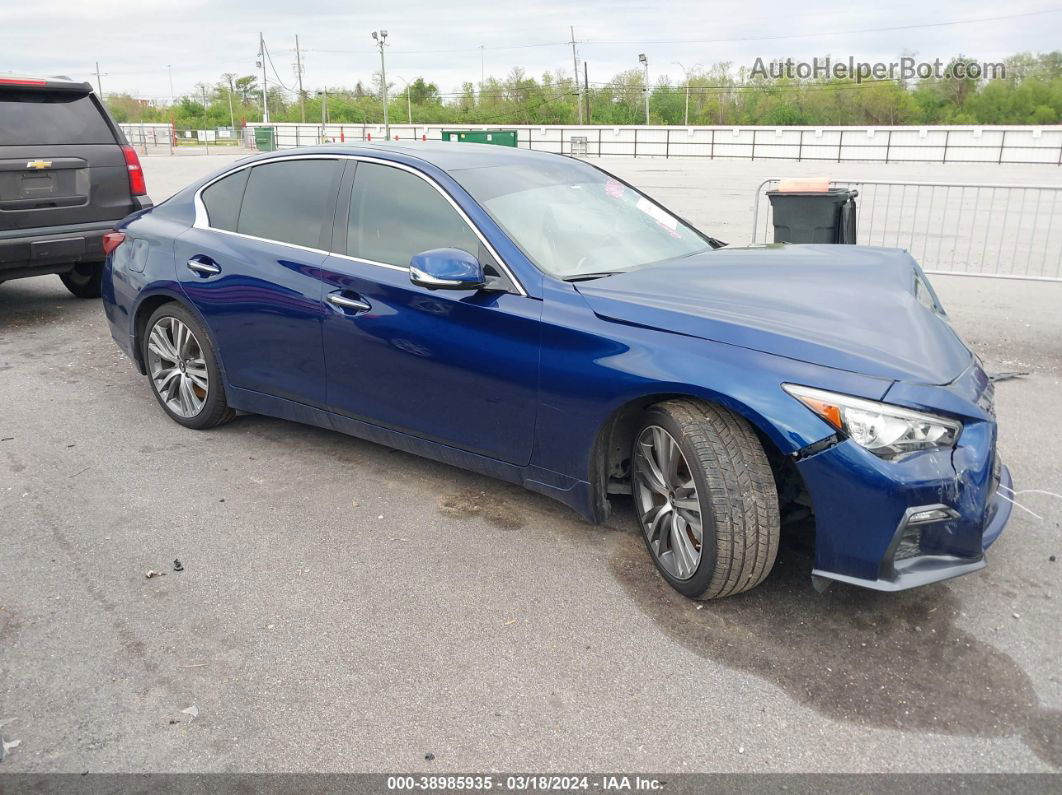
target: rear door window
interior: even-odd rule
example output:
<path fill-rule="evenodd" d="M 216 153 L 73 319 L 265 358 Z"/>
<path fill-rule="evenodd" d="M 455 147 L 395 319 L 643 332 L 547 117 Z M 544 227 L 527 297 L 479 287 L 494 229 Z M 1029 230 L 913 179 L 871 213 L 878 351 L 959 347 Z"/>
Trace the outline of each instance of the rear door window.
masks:
<path fill-rule="evenodd" d="M 40 92 L 0 89 L 0 146 L 29 146 L 103 144 L 116 144 L 116 137 L 91 95 L 56 91 Z"/>
<path fill-rule="evenodd" d="M 341 170 L 339 161 L 323 159 L 300 159 L 263 164 L 251 168 L 244 193 L 236 231 L 247 235 L 315 249 L 327 248 L 328 241 L 322 241 L 323 230 L 331 231 Z"/>
<path fill-rule="evenodd" d="M 394 167 L 361 162 L 357 167 L 351 198 L 348 223 L 347 252 L 348 256 L 407 268 L 414 254 L 437 248 L 457 248 L 475 255 L 479 252 L 479 242 L 474 232 L 443 195 L 425 180 L 413 174 Z"/>
<path fill-rule="evenodd" d="M 251 169 L 243 169 L 212 184 L 202 192 L 201 197 L 207 212 L 209 225 L 213 228 L 236 232 L 241 203 Z"/>

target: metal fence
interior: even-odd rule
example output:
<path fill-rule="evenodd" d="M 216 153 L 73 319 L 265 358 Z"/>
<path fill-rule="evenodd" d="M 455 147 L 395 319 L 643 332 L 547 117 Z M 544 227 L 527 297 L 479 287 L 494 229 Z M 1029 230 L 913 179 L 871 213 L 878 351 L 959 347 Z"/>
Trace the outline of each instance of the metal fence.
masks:
<path fill-rule="evenodd" d="M 1062 186 L 999 184 L 869 181 L 832 181 L 831 187 L 858 189 L 858 244 L 905 248 L 929 273 L 964 274 L 996 277 L 1062 281 L 1062 193 Z M 773 242 L 773 217 L 766 191 L 779 186 L 778 178 L 763 181 L 757 189 L 754 207 L 752 242 Z"/>
<path fill-rule="evenodd" d="M 783 160 L 834 162 L 910 162 L 1028 164 L 1062 165 L 1062 126 L 930 127 L 680 127 L 658 126 L 584 126 L 391 124 L 390 136 L 399 140 L 440 140 L 443 129 L 512 129 L 517 131 L 519 147 L 545 151 L 593 156 L 662 157 L 689 157 L 711 159 Z M 248 125 L 273 127 L 279 149 L 328 142 L 382 141 L 386 139 L 383 124 L 300 124 Z"/>
<path fill-rule="evenodd" d="M 253 133 L 248 146 L 243 130 L 191 129 L 176 129 L 168 123 L 121 123 L 120 127 L 131 145 L 144 155 L 207 154 L 216 154 L 228 152 L 246 152 L 253 149 Z"/>
<path fill-rule="evenodd" d="M 443 129 L 516 129 L 519 147 L 558 153 L 595 157 L 599 156 L 810 161 L 827 162 L 908 162 L 1034 164 L 1062 166 L 1062 126 L 842 127 L 601 126 L 391 124 L 390 137 L 401 141 L 441 140 Z M 120 124 L 131 144 L 146 154 L 173 154 L 206 153 L 234 145 L 254 150 L 254 127 L 272 127 L 277 147 L 282 149 L 327 143 L 378 141 L 387 140 L 383 124 L 363 122 L 350 124 L 286 123 L 249 125 L 229 139 L 207 140 L 206 131 L 175 130 L 168 124 Z"/>

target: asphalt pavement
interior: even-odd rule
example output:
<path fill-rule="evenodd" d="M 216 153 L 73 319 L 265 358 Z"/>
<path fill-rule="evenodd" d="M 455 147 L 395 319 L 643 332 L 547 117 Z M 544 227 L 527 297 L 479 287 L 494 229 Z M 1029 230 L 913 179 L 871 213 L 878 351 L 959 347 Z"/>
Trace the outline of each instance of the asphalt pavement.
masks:
<path fill-rule="evenodd" d="M 677 595 L 657 576 L 627 508 L 598 528 L 541 495 L 339 434 L 251 415 L 208 433 L 185 430 L 165 417 L 142 378 L 111 340 L 98 302 L 73 299 L 54 276 L 0 285 L 0 733 L 8 745 L 0 771 L 668 771 L 1058 771 L 1062 765 L 1062 704 L 1059 553 L 1062 495 L 1062 285 L 948 276 L 933 279 L 955 323 L 992 370 L 1029 373 L 997 385 L 1001 443 L 1022 503 L 980 573 L 910 592 L 881 594 L 838 585 L 819 595 L 812 589 L 806 552 L 786 544 L 769 580 L 750 593 L 701 606 Z M 760 164 L 615 160 L 606 164 L 715 233 L 713 217 L 738 229 L 762 175 Z M 231 159 L 223 157 L 145 158 L 148 185 L 157 199 Z M 766 173 L 804 173 L 793 164 L 775 164 Z"/>

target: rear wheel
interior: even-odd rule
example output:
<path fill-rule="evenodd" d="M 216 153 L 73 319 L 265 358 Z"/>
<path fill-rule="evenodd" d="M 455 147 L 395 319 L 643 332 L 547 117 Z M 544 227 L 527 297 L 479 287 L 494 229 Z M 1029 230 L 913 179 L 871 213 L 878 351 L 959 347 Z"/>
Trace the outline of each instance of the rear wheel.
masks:
<path fill-rule="evenodd" d="M 60 278 L 69 291 L 76 297 L 89 299 L 94 298 L 99 298 L 101 294 L 103 263 L 99 262 L 92 263 L 78 263 L 71 271 L 60 274 Z"/>
<path fill-rule="evenodd" d="M 693 400 L 671 400 L 652 407 L 645 414 L 634 441 L 632 456 L 632 494 L 645 541 L 657 568 L 672 587 L 690 598 L 709 599 L 740 593 L 759 584 L 772 568 L 777 552 L 780 529 L 777 494 L 771 468 L 757 436 L 745 420 L 722 408 Z"/>
<path fill-rule="evenodd" d="M 178 423 L 193 429 L 207 429 L 229 421 L 236 413 L 227 406 L 219 365 L 208 335 L 194 316 L 176 302 L 161 305 L 149 318 L 142 343 L 143 358 L 154 394 L 168 415 Z"/>

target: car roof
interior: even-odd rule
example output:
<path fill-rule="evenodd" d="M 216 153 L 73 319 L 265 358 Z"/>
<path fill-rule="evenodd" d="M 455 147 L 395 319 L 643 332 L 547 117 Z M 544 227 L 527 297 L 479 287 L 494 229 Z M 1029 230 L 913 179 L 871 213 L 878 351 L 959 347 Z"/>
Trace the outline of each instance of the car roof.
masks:
<path fill-rule="evenodd" d="M 368 155 L 387 153 L 415 159 L 432 164 L 444 171 L 450 172 L 466 169 L 505 165 L 541 163 L 545 160 L 554 160 L 561 155 L 525 149 L 498 145 L 461 142 L 423 141 L 397 142 L 385 143 L 327 144 L 307 148 L 317 152 L 355 155 L 359 154 Z M 293 150 L 281 150 L 273 154 L 281 156 L 291 154 Z"/>

